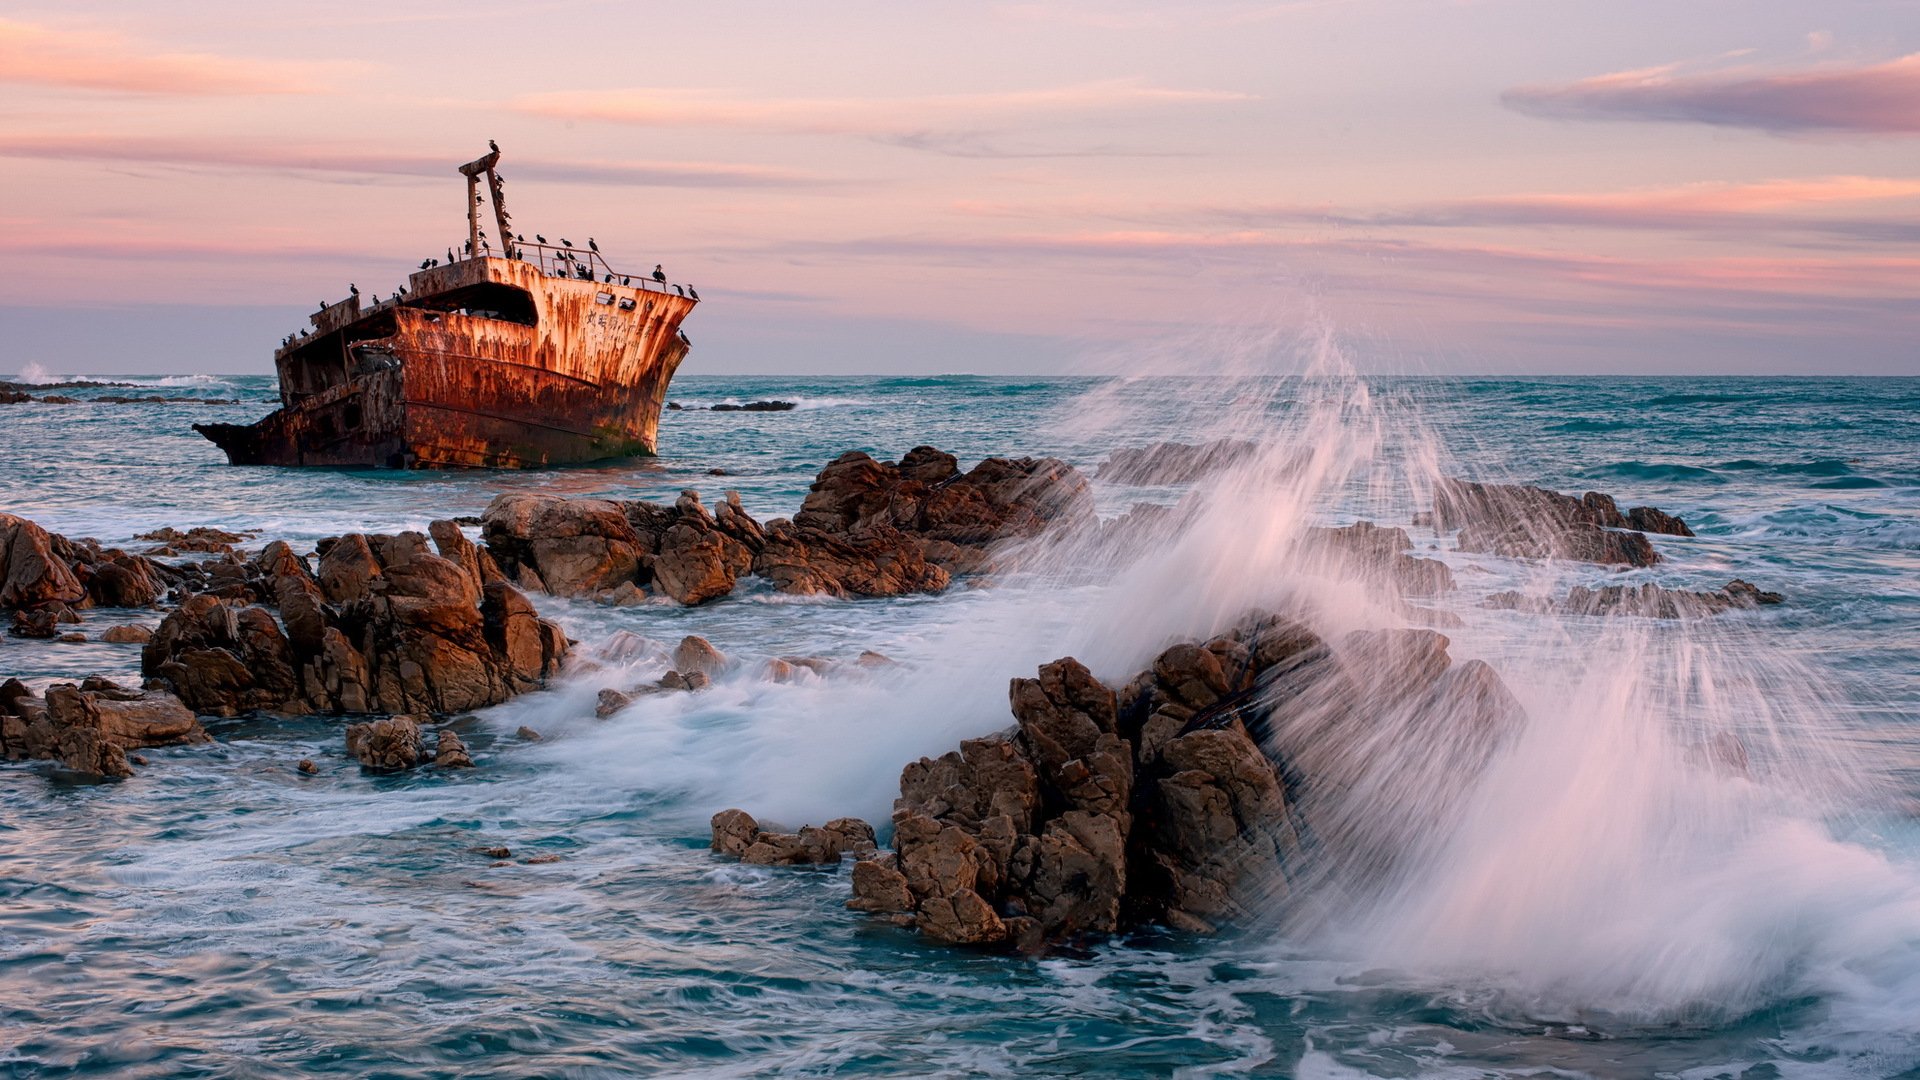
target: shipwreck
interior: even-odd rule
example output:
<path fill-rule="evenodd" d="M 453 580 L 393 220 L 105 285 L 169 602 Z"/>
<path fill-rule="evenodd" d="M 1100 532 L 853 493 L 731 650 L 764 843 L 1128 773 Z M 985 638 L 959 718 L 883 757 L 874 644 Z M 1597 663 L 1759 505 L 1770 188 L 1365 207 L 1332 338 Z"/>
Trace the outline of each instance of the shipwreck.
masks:
<path fill-rule="evenodd" d="M 392 297 L 363 304 L 357 287 L 310 316 L 311 328 L 287 337 L 275 354 L 282 407 L 252 425 L 196 424 L 193 428 L 225 451 L 231 463 L 384 468 L 537 467 L 652 454 L 667 386 L 691 345 L 679 326 L 699 301 L 692 288 L 669 284 L 658 266 L 649 274 L 620 273 L 605 262 L 596 244 L 528 242 L 510 228 L 495 149 L 458 169 L 467 187 L 467 237 L 461 248 L 425 262 Z M 497 253 L 480 220 L 489 198 L 498 239 Z"/>

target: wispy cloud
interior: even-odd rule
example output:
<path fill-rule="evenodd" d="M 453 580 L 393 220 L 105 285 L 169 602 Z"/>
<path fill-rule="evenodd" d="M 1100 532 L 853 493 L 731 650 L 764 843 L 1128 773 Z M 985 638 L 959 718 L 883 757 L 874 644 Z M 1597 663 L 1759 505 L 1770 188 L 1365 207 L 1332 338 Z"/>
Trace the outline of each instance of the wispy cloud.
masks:
<path fill-rule="evenodd" d="M 160 95 L 201 96 L 316 93 L 321 67 L 312 64 L 267 61 L 201 53 L 155 51 L 124 37 L 107 33 L 66 30 L 0 17 L 0 82 Z"/>
<path fill-rule="evenodd" d="M 1679 74 L 1674 66 L 1613 73 L 1564 84 L 1514 88 L 1502 96 L 1507 106 L 1536 115 L 1560 119 L 1686 122 L 1755 129 L 1781 135 L 1835 133 L 1886 135 L 1920 135 L 1920 52 L 1878 64 L 1769 73 L 1746 70 L 1690 75 Z"/>
<path fill-rule="evenodd" d="M 464 152 L 451 149 L 442 153 L 406 153 L 354 146 L 286 143 L 249 139 L 184 139 L 83 134 L 0 134 L 0 157 L 107 162 L 163 166 L 275 172 L 327 179 L 364 181 L 369 178 L 448 178 Z M 812 186 L 831 182 L 822 177 L 785 170 L 729 164 L 540 159 L 508 156 L 501 170 L 514 176 L 565 183 L 696 188 L 751 188 Z"/>
<path fill-rule="evenodd" d="M 1054 87 L 997 92 L 886 98 L 756 98 L 730 95 L 721 91 L 656 88 L 547 92 L 523 96 L 510 103 L 517 113 L 553 119 L 582 120 L 655 127 L 748 129 L 763 132 L 922 138 L 935 131 L 974 131 L 1032 118 L 1099 114 L 1161 107 L 1218 104 L 1252 100 L 1252 95 L 1231 91 L 1159 87 L 1134 79 L 1114 79 Z"/>

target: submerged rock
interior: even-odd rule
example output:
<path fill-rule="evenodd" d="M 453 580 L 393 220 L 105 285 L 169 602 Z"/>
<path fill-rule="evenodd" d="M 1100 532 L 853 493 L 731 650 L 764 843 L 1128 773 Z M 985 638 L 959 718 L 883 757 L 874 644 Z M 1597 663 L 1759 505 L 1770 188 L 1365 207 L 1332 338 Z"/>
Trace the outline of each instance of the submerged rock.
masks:
<path fill-rule="evenodd" d="M 43 696 L 35 694 L 16 679 L 0 684 L 0 753 L 9 760 L 52 759 L 76 771 L 111 777 L 131 776 L 133 772 L 126 750 L 211 741 L 191 710 L 169 693 L 128 689 L 101 678 L 90 678 L 81 684 L 61 683 L 52 685 Z"/>
<path fill-rule="evenodd" d="M 1718 590 L 1702 592 L 1670 589 L 1654 584 L 1606 586 L 1596 589 L 1574 585 L 1563 600 L 1557 602 L 1548 598 L 1530 597 L 1514 590 L 1488 596 L 1485 606 L 1543 614 L 1565 614 L 1591 616 L 1622 615 L 1664 619 L 1701 618 L 1729 611 L 1783 603 L 1785 598 L 1777 593 L 1767 592 L 1741 579 L 1734 579 Z"/>

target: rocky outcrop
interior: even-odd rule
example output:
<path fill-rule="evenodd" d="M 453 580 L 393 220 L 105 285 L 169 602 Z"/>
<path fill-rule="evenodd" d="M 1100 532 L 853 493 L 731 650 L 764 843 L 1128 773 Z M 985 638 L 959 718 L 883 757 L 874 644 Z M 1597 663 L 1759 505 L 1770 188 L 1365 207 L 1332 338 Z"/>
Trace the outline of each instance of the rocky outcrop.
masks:
<path fill-rule="evenodd" d="M 0 514 L 0 609 L 28 610 L 82 603 L 86 597 L 86 590 L 67 563 L 55 555 L 55 537 L 32 521 L 9 514 Z"/>
<path fill-rule="evenodd" d="M 821 471 L 795 517 L 759 523 L 746 513 L 734 491 L 710 514 L 695 491 L 684 491 L 672 506 L 643 502 L 617 503 L 520 494 L 499 496 L 485 514 L 484 540 L 503 570 L 516 582 L 560 595 L 594 595 L 619 604 L 649 593 L 696 605 L 727 595 L 744 575 L 759 575 L 781 592 L 855 597 L 891 596 L 944 590 L 955 575 L 985 570 L 988 548 L 998 541 L 1030 537 L 1054 528 L 1091 526 L 1095 521 L 1086 481 L 1074 468 L 1054 459 L 987 459 L 963 474 L 951 454 L 920 446 L 893 464 L 856 452 L 843 455 Z"/>
<path fill-rule="evenodd" d="M 1259 449 L 1258 444 L 1250 441 L 1224 439 L 1197 445 L 1170 441 L 1151 444 L 1145 447 L 1117 450 L 1098 466 L 1095 474 L 1098 479 L 1136 486 L 1156 486 L 1191 483 L 1217 471 L 1245 460 Z"/>
<path fill-rule="evenodd" d="M 1645 534 L 1649 532 L 1685 537 L 1694 536 L 1683 520 L 1651 507 L 1635 507 L 1623 513 L 1612 497 L 1594 491 L 1577 498 L 1535 486 L 1477 483 L 1448 478 L 1436 485 L 1433 511 L 1423 519 L 1441 531 L 1459 530 L 1459 550 L 1521 558 L 1548 558 L 1638 567 L 1653 566 L 1660 558 Z"/>
<path fill-rule="evenodd" d="M 1561 601 L 1529 596 L 1513 590 L 1489 595 L 1485 606 L 1543 614 L 1564 614 L 1590 616 L 1621 615 L 1666 619 L 1700 618 L 1735 610 L 1780 604 L 1785 600 L 1780 594 L 1764 591 L 1742 579 L 1734 579 L 1716 591 L 1675 590 L 1652 584 L 1606 586 L 1596 589 L 1575 585 Z"/>
<path fill-rule="evenodd" d="M 477 709 L 539 686 L 557 670 L 569 644 L 557 626 L 539 618 L 528 599 L 496 574 L 456 529 L 436 524 L 437 554 L 417 532 L 394 536 L 353 534 L 321 543 L 317 573 L 283 543 L 271 544 L 247 566 L 253 585 L 278 610 L 204 594 L 189 597 L 164 619 L 143 651 L 143 672 L 157 685 L 167 687 L 202 714 L 228 715 L 255 710 L 289 713 L 450 713 Z"/>
<path fill-rule="evenodd" d="M 819 827 L 808 825 L 793 833 L 766 829 L 750 815 L 737 808 L 715 814 L 711 822 L 713 851 L 738 858 L 747 863 L 765 865 L 827 865 L 839 863 L 848 855 L 863 858 L 876 852 L 875 834 L 871 825 L 857 818 L 838 818 Z"/>
<path fill-rule="evenodd" d="M 133 770 L 127 750 L 211 741 L 193 714 L 178 698 L 160 691 L 129 689 L 97 677 L 79 684 L 61 683 L 49 687 L 44 696 L 35 694 L 16 679 L 0 684 L 0 755 L 9 760 L 53 759 L 76 771 L 110 777 L 132 776 Z"/>
<path fill-rule="evenodd" d="M 90 539 L 72 539 L 49 532 L 27 519 L 0 513 L 0 609 L 65 612 L 86 607 L 142 608 L 156 605 L 181 578 L 180 573 L 149 558 L 102 546 Z"/>
<path fill-rule="evenodd" d="M 1055 944 L 1094 939 L 1150 921 L 1198 932 L 1249 920 L 1314 870 L 1303 828 L 1333 857 L 1386 866 L 1393 856 L 1372 848 L 1372 834 L 1354 835 L 1335 809 L 1345 792 L 1368 780 L 1369 754 L 1333 753 L 1328 748 L 1383 737 L 1395 724 L 1410 725 L 1457 749 L 1436 756 L 1435 770 L 1464 784 L 1517 724 L 1518 707 L 1486 664 L 1452 664 L 1444 636 L 1425 630 L 1359 632 L 1332 646 L 1295 620 L 1258 614 L 1210 640 L 1173 645 L 1121 689 L 1105 684 L 1069 657 L 1010 683 L 1013 730 L 963 742 L 957 751 L 906 765 L 894 809 L 892 849 L 855 863 L 849 907 L 891 919 L 941 943 L 1041 950 Z M 714 850 L 741 856 L 761 835 L 750 817 L 736 809 L 714 819 Z M 1419 834 L 1397 837 L 1416 848 Z"/>

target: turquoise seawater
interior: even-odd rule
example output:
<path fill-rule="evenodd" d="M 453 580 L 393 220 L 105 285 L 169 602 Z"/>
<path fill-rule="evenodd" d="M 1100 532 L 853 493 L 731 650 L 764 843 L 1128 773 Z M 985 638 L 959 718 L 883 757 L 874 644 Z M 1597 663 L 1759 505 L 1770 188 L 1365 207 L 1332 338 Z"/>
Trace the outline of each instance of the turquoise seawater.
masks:
<path fill-rule="evenodd" d="M 159 750 L 133 780 L 93 784 L 37 764 L 0 765 L 0 1068 L 15 1076 L 1157 1075 L 1798 1077 L 1920 1075 L 1920 607 L 1920 379 L 1373 379 L 1379 455 L 1430 455 L 1450 474 L 1604 492 L 1683 515 L 1700 537 L 1659 542 L 1669 561 L 1626 579 L 1702 588 L 1740 577 L 1787 595 L 1787 604 L 1702 628 L 1645 629 L 1698 664 L 1787 676 L 1766 684 L 1827 725 L 1817 743 L 1858 785 L 1734 852 L 1663 843 L 1657 792 L 1619 781 L 1586 794 L 1543 846 L 1503 854 L 1497 826 L 1457 854 L 1490 921 L 1443 923 L 1490 936 L 1486 967 L 1439 963 L 1403 917 L 1381 932 L 1407 952 L 1384 956 L 1353 936 L 1256 928 L 1205 940 L 1147 932 L 1091 950 L 1035 960 L 941 949 L 843 910 L 847 872 L 733 866 L 706 851 L 708 816 L 733 804 L 792 825 L 851 812 L 884 823 L 902 763 L 1007 724 L 1006 678 L 1111 638 L 1116 613 L 1145 642 L 1174 603 L 1113 580 L 1026 580 L 897 601 L 792 601 L 756 583 L 701 609 L 539 600 L 603 666 L 465 721 L 480 768 L 462 775 L 365 776 L 345 758 L 339 720 L 213 721 L 216 746 Z M 238 405 L 0 405 L 0 509 L 113 544 L 160 526 L 212 525 L 301 541 L 477 514 L 502 490 L 655 499 L 736 489 L 756 517 L 791 514 L 820 465 L 849 448 L 889 458 L 928 443 L 973 461 L 990 454 L 1055 454 L 1091 470 L 1112 448 L 1283 428 L 1318 392 L 1309 384 L 1194 379 L 680 378 L 670 396 L 691 406 L 779 397 L 800 403 L 788 413 L 667 412 L 657 459 L 525 474 L 232 469 L 188 424 L 255 419 L 273 405 L 270 378 L 181 376 L 137 380 L 159 393 L 245 399 Z M 649 661 L 604 650 L 620 630 L 667 642 L 698 632 L 737 658 L 879 650 L 904 662 L 902 672 L 791 687 L 727 678 L 707 694 L 655 697 L 604 722 L 593 719 L 594 691 Z M 1528 572 L 1424 538 L 1460 577 L 1456 656 L 1485 656 L 1537 713 L 1586 708 L 1554 675 L 1592 662 L 1580 630 L 1563 639 L 1476 601 Z M 0 640 L 0 673 L 35 680 L 137 674 L 138 647 Z M 1563 895 L 1550 879 L 1568 850 L 1603 868 L 1622 858 L 1611 822 L 1647 817 L 1648 854 Z M 1335 523 L 1364 512 L 1403 524 L 1415 505 L 1369 490 L 1333 492 L 1322 512 Z M 1184 493 L 1096 483 L 1102 514 Z M 1619 759 L 1618 738 L 1599 729 L 1561 756 Z M 1616 578 L 1588 567 L 1568 572 L 1590 585 Z M 150 613 L 93 616 L 89 631 Z M 509 846 L 510 867 L 470 849 Z"/>

